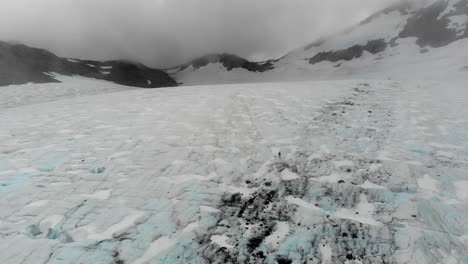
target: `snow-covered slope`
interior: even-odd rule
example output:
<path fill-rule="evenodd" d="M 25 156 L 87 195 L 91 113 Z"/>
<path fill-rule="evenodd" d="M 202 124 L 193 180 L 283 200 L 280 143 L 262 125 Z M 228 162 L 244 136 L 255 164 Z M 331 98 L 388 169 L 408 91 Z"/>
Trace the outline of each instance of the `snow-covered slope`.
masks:
<path fill-rule="evenodd" d="M 255 80 L 259 74 L 275 69 L 273 65 L 275 61 L 252 62 L 238 56 L 230 54 L 211 54 L 196 59 L 177 67 L 167 70 L 169 74 L 182 83 L 186 85 L 197 84 L 213 84 L 222 83 L 226 84 L 231 83 L 247 83 Z"/>
<path fill-rule="evenodd" d="M 421 48 L 420 52 L 428 52 L 427 47 L 438 48 L 446 46 L 457 40 L 468 37 L 467 22 L 464 18 L 468 18 L 468 0 L 431 0 L 421 5 L 421 1 L 404 1 L 377 13 L 355 26 L 341 33 L 314 43 L 288 54 L 283 61 L 308 59 L 309 63 L 313 64 L 323 61 L 329 61 L 334 62 L 342 60 L 348 61 L 360 57 L 365 52 L 376 54 L 393 47 L 401 45 L 406 39 L 411 38 Z"/>
<path fill-rule="evenodd" d="M 118 92 L 97 94 L 105 82 L 65 79 L 59 85 L 73 92 L 78 85 L 95 94 L 55 98 L 51 95 L 41 103 L 20 99 L 18 104 L 0 104 L 0 263 L 281 263 L 422 263 L 465 263 L 468 256 L 468 199 L 466 192 L 468 185 L 468 92 L 465 81 L 319 81 L 315 82 L 183 87 L 151 90 L 136 89 Z M 0 92 L 1 102 L 13 96 L 15 89 Z M 17 86 L 23 94 L 33 92 L 30 86 Z M 38 89 L 46 91 L 51 84 L 35 84 Z"/>
<path fill-rule="evenodd" d="M 136 89 L 132 87 L 119 85 L 111 82 L 76 76 L 70 77 L 71 76 L 53 75 L 50 77 L 52 77 L 59 82 L 55 82 L 42 84 L 30 83 L 23 85 L 13 85 L 2 87 L 0 89 L 0 109 L 13 108 L 24 105 L 37 104 L 56 100 L 60 98 L 67 98 L 80 95 L 95 94 L 101 94 L 105 93 Z"/>
<path fill-rule="evenodd" d="M 175 78 L 187 85 L 215 83 L 250 82 L 255 81 L 259 82 L 283 80 L 310 80 L 320 78 L 324 79 L 373 77 L 373 73 L 377 71 L 377 78 L 381 78 L 383 71 L 388 78 L 438 78 L 450 73 L 450 78 L 458 78 L 467 74 L 465 66 L 468 66 L 468 0 L 429 0 L 427 1 L 404 1 L 381 11 L 373 15 L 359 24 L 345 31 L 325 38 L 291 52 L 281 59 L 274 61 L 269 61 L 273 69 L 263 72 L 252 72 L 241 68 L 229 71 L 220 65 L 211 64 L 204 67 L 187 69 L 174 74 Z M 449 64 L 450 70 L 443 69 Z M 440 72 L 435 76 L 431 75 Z"/>

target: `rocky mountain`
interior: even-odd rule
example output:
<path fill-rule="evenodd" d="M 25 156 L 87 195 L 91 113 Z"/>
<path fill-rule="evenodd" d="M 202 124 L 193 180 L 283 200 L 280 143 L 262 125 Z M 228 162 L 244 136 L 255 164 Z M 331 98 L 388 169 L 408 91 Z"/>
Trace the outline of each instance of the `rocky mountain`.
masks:
<path fill-rule="evenodd" d="M 441 48 L 461 39 L 468 37 L 468 0 L 433 0 L 420 3 L 413 1 L 403 1 L 376 13 L 360 23 L 360 24 L 332 37 L 313 43 L 294 53 L 309 54 L 309 63 L 313 64 L 323 61 L 335 62 L 340 60 L 349 61 L 362 56 L 364 51 L 374 54 L 380 53 L 390 47 L 395 47 L 399 45 L 399 40 L 414 38 L 422 53 L 427 52 L 427 48 Z"/>
<path fill-rule="evenodd" d="M 192 80 L 187 82 L 187 78 L 195 78 L 194 83 L 212 84 L 221 83 L 235 83 L 239 82 L 237 75 L 240 73 L 260 74 L 274 69 L 274 64 L 275 60 L 270 60 L 262 62 L 253 62 L 233 54 L 224 53 L 220 54 L 210 54 L 193 60 L 189 62 L 167 70 L 168 73 L 175 79 L 185 84 L 192 84 Z M 224 75 L 223 81 L 219 82 L 220 75 Z"/>
<path fill-rule="evenodd" d="M 221 54 L 210 54 L 193 60 L 187 63 L 170 70 L 183 71 L 189 68 L 194 69 L 198 69 L 206 66 L 210 64 L 214 64 L 218 63 L 222 65 L 227 71 L 231 71 L 232 69 L 239 68 L 244 69 L 248 71 L 255 72 L 264 72 L 273 69 L 272 61 L 260 62 L 252 62 L 245 59 L 239 56 L 232 54 L 225 53 Z"/>
<path fill-rule="evenodd" d="M 201 57 L 179 66 L 164 71 L 150 68 L 142 64 L 124 61 L 108 61 L 102 62 L 61 58 L 47 51 L 8 43 L 0 42 L 0 85 L 19 84 L 29 82 L 57 82 L 52 74 L 75 75 L 105 80 L 125 85 L 148 88 L 174 86 L 180 83 L 187 85 L 277 81 L 372 77 L 375 75 L 380 78 L 383 73 L 389 78 L 406 78 L 410 73 L 412 78 L 432 78 L 435 74 L 444 79 L 447 72 L 464 75 L 468 74 L 468 0 L 404 0 L 372 15 L 360 23 L 341 32 L 320 39 L 310 44 L 292 51 L 279 59 L 260 62 L 253 62 L 233 54 L 212 54 Z"/>
<path fill-rule="evenodd" d="M 439 72 L 438 67 L 452 67 L 453 72 L 467 74 L 468 56 L 468 0 L 434 0 L 418 1 L 404 0 L 376 13 L 354 26 L 336 34 L 322 38 L 308 45 L 295 50 L 277 60 L 268 61 L 268 67 L 263 71 L 256 72 L 243 68 L 231 70 L 227 67 L 222 67 L 218 64 L 202 64 L 192 68 L 182 67 L 171 73 L 177 80 L 185 84 L 202 84 L 248 82 L 258 82 L 284 80 L 296 80 L 324 78 L 347 78 L 364 76 L 368 77 L 374 73 L 386 74 L 390 77 L 404 77 L 408 72 L 405 66 L 409 65 L 418 66 L 411 68 L 412 74 L 419 75 L 424 79 L 427 72 Z"/>
<path fill-rule="evenodd" d="M 46 50 L 34 48 L 19 44 L 13 44 L 5 42 L 0 42 L 0 86 L 15 84 L 22 84 L 30 82 L 38 83 L 59 82 L 54 78 L 54 74 L 67 75 L 76 75 L 108 81 L 123 85 L 147 88 L 152 88 L 173 86 L 177 85 L 176 81 L 163 71 L 151 68 L 139 63 L 124 61 L 101 61 L 81 60 L 65 58 L 61 58 Z"/>

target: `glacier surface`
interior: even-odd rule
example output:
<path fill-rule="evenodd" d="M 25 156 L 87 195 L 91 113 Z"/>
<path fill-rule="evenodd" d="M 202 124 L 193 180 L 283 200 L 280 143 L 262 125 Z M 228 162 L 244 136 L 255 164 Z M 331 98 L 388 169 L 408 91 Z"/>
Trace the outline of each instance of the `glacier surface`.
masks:
<path fill-rule="evenodd" d="M 2 87 L 0 98 L 0 263 L 326 263 L 468 263 L 468 90 L 465 82 L 435 81 L 354 80 L 199 86 L 149 90 L 139 90 L 98 81 L 66 77 L 62 83 Z"/>

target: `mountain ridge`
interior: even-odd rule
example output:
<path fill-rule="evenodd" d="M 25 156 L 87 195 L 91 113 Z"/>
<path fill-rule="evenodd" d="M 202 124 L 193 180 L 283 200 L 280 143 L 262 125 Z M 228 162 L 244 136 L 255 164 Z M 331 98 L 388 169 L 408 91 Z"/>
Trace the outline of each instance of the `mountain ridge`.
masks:
<path fill-rule="evenodd" d="M 14 44 L 0 41 L 0 86 L 16 84 L 22 84 L 30 82 L 39 83 L 60 82 L 54 78 L 52 73 L 64 75 L 77 75 L 85 77 L 99 79 L 108 81 L 123 85 L 145 88 L 153 88 L 175 86 L 178 84 L 168 74 L 160 70 L 150 68 L 140 63 L 120 60 L 110 61 L 104 61 L 82 60 L 67 58 L 62 58 L 44 49 L 35 48 L 20 44 Z"/>
<path fill-rule="evenodd" d="M 444 53 L 448 60 L 456 60 L 457 71 L 467 65 L 459 65 L 462 58 L 455 58 L 453 54 L 468 54 L 468 50 L 461 44 L 451 44 L 468 39 L 468 0 L 446 0 L 406 1 L 398 2 L 371 15 L 367 18 L 353 26 L 338 33 L 319 38 L 310 44 L 297 48 L 278 59 L 269 61 L 270 65 L 268 70 L 261 73 L 254 73 L 240 69 L 235 71 L 227 71 L 221 67 L 210 65 L 185 71 L 170 73 L 180 82 L 190 85 L 224 83 L 277 81 L 283 78 L 290 80 L 308 80 L 322 78 L 326 76 L 344 78 L 363 75 L 368 76 L 369 70 L 382 69 L 382 73 L 392 73 L 395 69 L 394 64 L 410 64 L 415 63 L 423 65 L 424 59 L 435 68 L 439 57 L 438 53 Z"/>
<path fill-rule="evenodd" d="M 468 38 L 468 0 L 441 0 L 413 1 L 403 0 L 379 11 L 353 26 L 339 33 L 320 38 L 310 44 L 303 46 L 288 53 L 284 57 L 258 62 L 253 62 L 234 54 L 225 53 L 209 54 L 192 60 L 181 65 L 164 70 L 153 69 L 139 63 L 124 61 L 98 61 L 61 58 L 45 50 L 30 48 L 26 46 L 0 42 L 0 85 L 16 84 L 28 82 L 57 82 L 49 73 L 53 72 L 65 75 L 77 75 L 109 81 L 125 85 L 148 88 L 175 86 L 179 84 L 211 84 L 279 80 L 284 77 L 292 79 L 300 75 L 300 79 L 313 79 L 324 74 L 356 74 L 356 60 L 368 60 L 367 65 L 359 64 L 362 72 L 372 65 L 382 65 L 388 60 L 396 61 L 400 58 L 399 63 L 404 63 L 406 57 L 419 61 L 430 57 L 421 57 L 417 54 L 433 54 L 438 49 L 442 50 L 453 43 Z M 462 50 L 450 52 L 463 54 L 463 45 L 458 45 Z"/>

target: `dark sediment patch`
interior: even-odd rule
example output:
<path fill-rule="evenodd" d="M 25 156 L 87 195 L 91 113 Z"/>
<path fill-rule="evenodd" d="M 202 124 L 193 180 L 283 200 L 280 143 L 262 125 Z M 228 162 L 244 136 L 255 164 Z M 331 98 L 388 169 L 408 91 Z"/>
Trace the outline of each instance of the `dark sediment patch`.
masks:
<path fill-rule="evenodd" d="M 393 209 L 381 204 L 387 198 L 385 193 L 380 190 L 368 190 L 359 186 L 367 180 L 376 184 L 385 186 L 394 191 L 401 191 L 399 187 L 388 185 L 392 173 L 383 166 L 377 166 L 379 169 L 369 170 L 370 165 L 381 163 L 377 159 L 364 157 L 343 153 L 331 153 L 311 158 L 312 153 L 305 150 L 296 153 L 285 161 L 279 158 L 269 164 L 263 174 L 255 178 L 244 178 L 239 182 L 247 184 L 252 193 L 248 197 L 237 193 L 226 193 L 217 207 L 221 212 L 216 216 L 217 222 L 206 232 L 197 236 L 196 240 L 199 246 L 197 254 L 209 263 L 321 263 L 324 259 L 322 251 L 326 244 L 332 245 L 332 263 L 345 263 L 349 261 L 359 261 L 366 264 L 377 263 L 395 263 L 394 254 L 397 249 L 394 241 L 396 230 L 391 222 L 380 226 L 371 225 L 338 216 L 334 212 L 339 208 L 354 210 L 364 194 L 371 203 L 376 202 L 375 214 L 383 216 L 382 221 L 386 222 Z M 352 95 L 340 101 L 328 104 L 321 110 L 321 114 L 314 119 L 314 123 L 320 124 L 320 129 L 324 129 L 332 134 L 346 125 L 349 120 L 338 115 L 333 117 L 331 113 L 344 111 L 368 114 L 368 108 L 361 107 L 360 100 L 370 96 L 375 92 L 369 89 L 369 84 L 364 83 L 353 89 Z M 341 182 L 322 182 L 314 179 L 336 173 L 349 173 L 352 178 Z M 212 243 L 210 238 L 214 235 L 226 235 L 233 247 L 228 249 Z M 282 238 L 271 235 L 279 230 L 279 222 L 287 223 L 288 227 L 287 234 Z M 298 174 L 299 178 L 292 180 L 282 180 L 280 173 L 287 169 Z M 289 202 L 291 198 L 300 199 L 306 204 L 312 204 L 320 209 L 314 210 Z M 335 160 L 351 160 L 354 164 L 344 167 L 336 167 Z M 383 142 L 386 138 L 372 134 L 376 142 Z M 387 114 L 385 110 L 375 109 L 374 114 Z M 367 134 L 366 130 L 358 130 L 361 135 Z M 271 241 L 268 237 L 278 241 Z"/>
<path fill-rule="evenodd" d="M 291 264 L 292 262 L 293 261 L 286 258 L 278 258 L 277 261 L 278 264 Z"/>
<path fill-rule="evenodd" d="M 216 233 L 218 228 L 227 228 L 227 233 L 230 238 L 231 244 L 235 245 L 235 249 L 223 249 L 209 242 L 212 234 L 204 235 L 197 240 L 200 245 L 199 252 L 208 263 L 263 263 L 272 252 L 265 248 L 264 243 L 266 238 L 272 234 L 277 226 L 277 222 L 287 222 L 292 221 L 291 217 L 295 210 L 289 209 L 284 197 L 291 194 L 301 196 L 304 188 L 305 181 L 299 181 L 281 184 L 275 181 L 266 181 L 263 179 L 253 179 L 249 181 L 249 186 L 259 189 L 247 198 L 238 193 L 224 195 L 221 200 L 221 204 L 218 208 L 223 212 L 217 225 L 211 231 Z M 287 168 L 292 170 L 296 170 L 294 166 L 283 162 L 272 163 L 269 169 L 278 173 Z M 247 237 L 243 236 L 248 229 L 251 234 Z M 307 181 L 307 177 L 303 180 Z"/>

